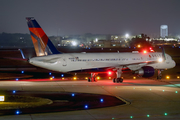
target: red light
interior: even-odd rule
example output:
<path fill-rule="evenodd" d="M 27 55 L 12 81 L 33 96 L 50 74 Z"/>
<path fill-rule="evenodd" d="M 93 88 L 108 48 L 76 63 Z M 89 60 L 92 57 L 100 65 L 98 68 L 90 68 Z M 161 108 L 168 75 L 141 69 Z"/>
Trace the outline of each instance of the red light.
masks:
<path fill-rule="evenodd" d="M 113 73 L 110 71 L 107 73 L 110 75 Z"/>
<path fill-rule="evenodd" d="M 148 52 L 145 50 L 142 52 L 145 54 Z"/>
<path fill-rule="evenodd" d="M 149 49 L 152 50 L 151 46 Z"/>

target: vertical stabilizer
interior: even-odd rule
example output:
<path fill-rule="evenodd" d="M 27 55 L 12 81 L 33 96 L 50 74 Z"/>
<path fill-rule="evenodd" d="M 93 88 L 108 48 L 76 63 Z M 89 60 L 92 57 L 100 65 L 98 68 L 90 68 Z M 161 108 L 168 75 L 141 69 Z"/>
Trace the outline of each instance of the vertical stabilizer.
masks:
<path fill-rule="evenodd" d="M 58 51 L 48 37 L 40 26 L 37 22 L 33 17 L 28 17 L 26 18 L 28 26 L 32 40 L 35 50 L 37 56 L 43 56 L 53 54 L 60 54 L 62 53 Z"/>

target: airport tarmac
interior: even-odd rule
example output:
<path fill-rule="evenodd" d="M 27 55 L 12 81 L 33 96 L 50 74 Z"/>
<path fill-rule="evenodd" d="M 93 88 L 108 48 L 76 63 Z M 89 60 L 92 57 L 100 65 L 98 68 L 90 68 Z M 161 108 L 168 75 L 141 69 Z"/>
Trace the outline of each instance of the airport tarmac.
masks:
<path fill-rule="evenodd" d="M 85 93 L 100 94 L 105 95 L 109 95 L 114 96 L 121 100 L 122 100 L 127 103 L 123 105 L 119 105 L 111 107 L 98 108 L 94 109 L 88 109 L 72 111 L 60 112 L 41 113 L 35 114 L 28 114 L 10 115 L 0 116 L 0 120 L 38 120 L 73 119 L 87 119 L 85 120 L 100 119 L 104 120 L 109 119 L 155 119 L 159 120 L 168 119 L 175 119 L 179 120 L 180 118 L 180 79 L 175 79 L 163 80 L 159 81 L 148 79 L 128 79 L 121 83 L 114 83 L 110 80 L 100 80 L 97 82 L 90 82 L 90 83 L 85 80 L 75 80 L 77 81 L 72 80 L 40 81 L 36 80 L 6 81 L 0 81 L 0 90 L 4 90 L 11 91 L 9 90 L 24 91 L 29 91 L 34 92 L 38 91 L 47 92 L 45 91 L 52 92 L 64 92 Z"/>

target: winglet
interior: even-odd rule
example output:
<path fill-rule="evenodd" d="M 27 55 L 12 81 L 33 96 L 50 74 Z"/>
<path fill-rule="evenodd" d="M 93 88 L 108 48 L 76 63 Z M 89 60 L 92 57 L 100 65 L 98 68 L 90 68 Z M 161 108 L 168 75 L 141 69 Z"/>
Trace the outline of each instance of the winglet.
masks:
<path fill-rule="evenodd" d="M 43 56 L 53 54 L 60 54 L 63 52 L 59 52 L 55 47 L 48 37 L 40 26 L 34 18 L 35 17 L 28 17 L 26 18 L 28 26 L 31 36 L 34 46 L 36 53 L 37 56 Z"/>

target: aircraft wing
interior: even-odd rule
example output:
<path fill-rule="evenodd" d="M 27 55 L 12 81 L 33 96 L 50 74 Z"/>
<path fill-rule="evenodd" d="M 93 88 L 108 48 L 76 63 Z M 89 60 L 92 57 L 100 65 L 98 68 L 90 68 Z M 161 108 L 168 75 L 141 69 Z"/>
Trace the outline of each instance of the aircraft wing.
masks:
<path fill-rule="evenodd" d="M 131 70 L 137 70 L 146 65 L 148 64 L 146 63 L 142 63 L 138 64 L 128 65 L 126 66 Z"/>

